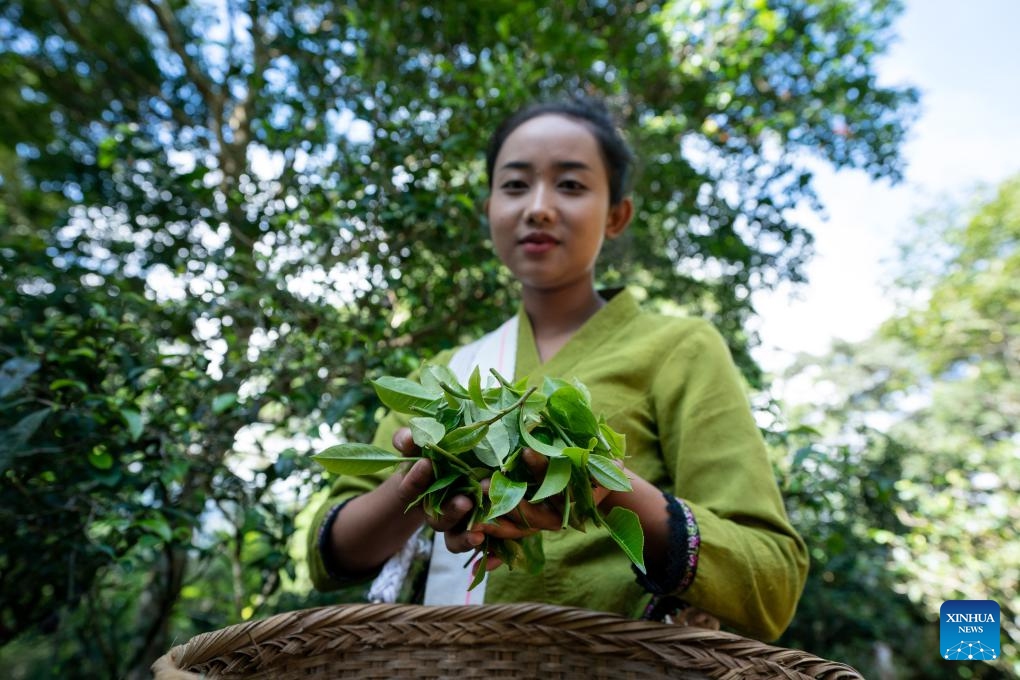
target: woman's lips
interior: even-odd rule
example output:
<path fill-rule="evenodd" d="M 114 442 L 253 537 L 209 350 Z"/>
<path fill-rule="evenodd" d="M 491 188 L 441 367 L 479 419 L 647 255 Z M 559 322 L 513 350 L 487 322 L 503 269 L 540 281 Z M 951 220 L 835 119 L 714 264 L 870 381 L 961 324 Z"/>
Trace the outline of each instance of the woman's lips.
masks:
<path fill-rule="evenodd" d="M 543 233 L 530 233 L 523 237 L 519 242 L 524 253 L 529 254 L 541 254 L 549 251 L 558 245 L 559 241 L 549 234 Z"/>

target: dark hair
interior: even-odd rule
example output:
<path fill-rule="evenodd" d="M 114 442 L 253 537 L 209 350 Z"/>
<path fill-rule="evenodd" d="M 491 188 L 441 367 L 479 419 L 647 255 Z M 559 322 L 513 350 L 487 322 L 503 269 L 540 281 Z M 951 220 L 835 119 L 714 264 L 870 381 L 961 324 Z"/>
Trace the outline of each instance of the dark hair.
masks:
<path fill-rule="evenodd" d="M 594 136 L 600 148 L 609 178 L 610 200 L 611 205 L 617 205 L 626 195 L 633 155 L 628 145 L 618 130 L 606 105 L 598 99 L 577 99 L 534 103 L 519 110 L 501 123 L 490 138 L 487 149 L 486 162 L 489 187 L 491 191 L 495 161 L 507 137 L 518 127 L 527 121 L 542 115 L 558 115 L 577 120 L 587 126 Z"/>

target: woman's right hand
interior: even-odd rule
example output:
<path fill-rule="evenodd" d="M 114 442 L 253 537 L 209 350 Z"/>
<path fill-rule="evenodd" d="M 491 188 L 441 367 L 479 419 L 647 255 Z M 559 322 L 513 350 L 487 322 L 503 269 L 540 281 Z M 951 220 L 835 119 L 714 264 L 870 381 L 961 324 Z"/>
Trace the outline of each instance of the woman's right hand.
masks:
<path fill-rule="evenodd" d="M 424 515 L 424 521 L 436 531 L 443 532 L 448 550 L 457 553 L 473 550 L 483 542 L 484 534 L 480 531 L 469 531 L 467 525 L 474 506 L 473 500 L 465 495 L 459 494 L 447 500 L 441 507 L 441 514 L 435 518 Z M 431 463 L 428 459 L 418 459 L 406 470 L 398 486 L 398 494 L 406 507 L 420 497 L 434 481 L 434 475 Z M 393 446 L 405 456 L 416 456 L 420 449 L 415 445 L 409 428 L 400 428 L 393 436 Z"/>

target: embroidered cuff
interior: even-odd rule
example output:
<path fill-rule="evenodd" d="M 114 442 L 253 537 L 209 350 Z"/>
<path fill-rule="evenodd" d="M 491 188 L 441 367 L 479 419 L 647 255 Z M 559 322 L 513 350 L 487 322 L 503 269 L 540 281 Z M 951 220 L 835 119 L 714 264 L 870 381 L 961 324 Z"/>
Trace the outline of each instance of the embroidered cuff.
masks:
<path fill-rule="evenodd" d="M 632 565 L 639 585 L 654 596 L 662 596 L 681 593 L 689 588 L 695 577 L 698 562 L 700 543 L 700 534 L 694 515 L 687 504 L 671 495 L 663 493 L 667 506 L 669 529 L 669 545 L 666 557 L 666 563 L 661 580 L 655 581 L 646 574 L 642 574 Z"/>

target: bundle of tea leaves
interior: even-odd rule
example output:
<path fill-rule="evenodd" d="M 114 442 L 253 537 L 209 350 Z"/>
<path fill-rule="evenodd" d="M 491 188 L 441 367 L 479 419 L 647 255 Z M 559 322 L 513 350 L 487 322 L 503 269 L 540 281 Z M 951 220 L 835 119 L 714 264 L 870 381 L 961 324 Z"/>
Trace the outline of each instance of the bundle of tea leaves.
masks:
<path fill-rule="evenodd" d="M 435 482 L 408 507 L 421 506 L 428 515 L 437 517 L 445 500 L 461 493 L 475 501 L 469 525 L 493 520 L 512 512 L 522 502 L 539 503 L 556 498 L 564 527 L 584 530 L 589 523 L 606 530 L 636 567 L 643 572 L 643 532 L 635 512 L 616 506 L 607 514 L 600 513 L 594 502 L 593 484 L 614 491 L 631 491 L 631 484 L 616 462 L 624 457 L 624 438 L 591 410 L 589 392 L 581 382 L 546 378 L 541 390 L 527 387 L 527 380 L 512 384 L 493 369 L 496 385 L 483 387 L 477 367 L 464 387 L 447 366 L 426 364 L 417 380 L 386 376 L 371 383 L 384 406 L 409 416 L 413 440 L 432 465 Z M 367 475 L 416 458 L 366 444 L 350 443 L 334 446 L 313 456 L 327 471 L 343 475 Z M 541 531 L 520 540 L 487 537 L 468 562 L 480 553 L 481 561 L 472 587 L 482 580 L 489 555 L 498 556 L 509 568 L 523 568 L 536 573 L 544 564 Z M 526 447 L 548 459 L 544 478 L 536 480 L 521 454 Z M 481 481 L 491 479 L 485 494 Z"/>

